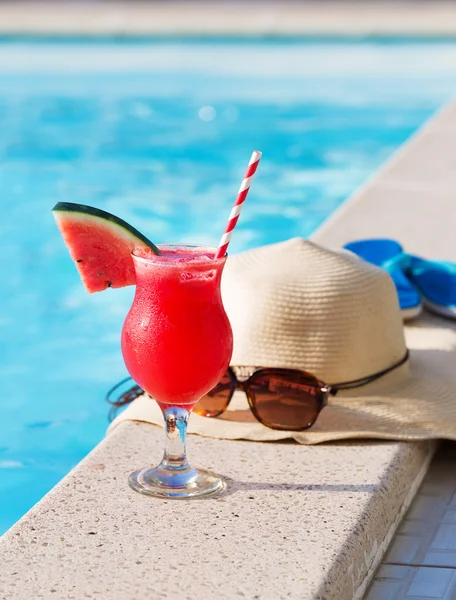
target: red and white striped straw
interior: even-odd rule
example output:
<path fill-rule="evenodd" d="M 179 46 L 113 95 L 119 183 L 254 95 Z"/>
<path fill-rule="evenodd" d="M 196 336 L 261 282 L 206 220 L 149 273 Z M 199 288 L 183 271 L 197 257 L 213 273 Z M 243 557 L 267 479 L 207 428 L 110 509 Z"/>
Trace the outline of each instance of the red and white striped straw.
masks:
<path fill-rule="evenodd" d="M 239 218 L 242 207 L 250 188 L 251 182 L 256 171 L 262 153 L 258 151 L 253 151 L 249 164 L 242 182 L 235 202 L 229 217 L 225 231 L 222 237 L 216 254 L 215 259 L 221 258 L 225 255 L 235 227 Z"/>

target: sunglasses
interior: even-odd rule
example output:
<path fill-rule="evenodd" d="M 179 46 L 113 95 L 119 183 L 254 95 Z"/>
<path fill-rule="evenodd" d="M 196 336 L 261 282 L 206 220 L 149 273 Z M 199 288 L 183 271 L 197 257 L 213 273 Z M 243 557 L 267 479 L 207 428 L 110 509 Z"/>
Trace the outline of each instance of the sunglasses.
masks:
<path fill-rule="evenodd" d="M 218 417 L 226 411 L 236 390 L 241 390 L 245 393 L 250 408 L 255 418 L 264 425 L 272 429 L 292 431 L 304 431 L 312 426 L 327 403 L 330 395 L 336 395 L 338 391 L 363 386 L 381 377 L 405 363 L 409 357 L 408 350 L 402 359 L 390 367 L 365 378 L 329 385 L 322 382 L 313 375 L 304 371 L 279 368 L 229 367 L 221 381 L 197 403 L 193 410 L 197 414 L 208 417 Z M 128 404 L 144 392 L 138 385 L 127 390 L 116 400 L 111 399 L 115 393 L 129 378 L 112 387 L 106 398 L 112 406 L 110 418 L 114 417 L 117 409 Z M 252 374 L 245 376 L 253 370 Z"/>

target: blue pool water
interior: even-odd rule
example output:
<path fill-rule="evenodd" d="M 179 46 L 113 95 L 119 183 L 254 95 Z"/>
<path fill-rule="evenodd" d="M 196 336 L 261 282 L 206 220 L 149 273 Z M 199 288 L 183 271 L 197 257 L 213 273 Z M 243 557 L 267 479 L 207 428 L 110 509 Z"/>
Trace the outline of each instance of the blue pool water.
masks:
<path fill-rule="evenodd" d="M 134 290 L 113 290 L 91 296 L 85 293 L 49 212 L 57 200 L 92 204 L 125 218 L 156 242 L 177 240 L 217 244 L 252 149 L 262 149 L 263 160 L 231 245 L 232 252 L 298 235 L 307 236 L 430 115 L 456 92 L 456 44 L 448 42 L 292 41 L 223 40 L 214 42 L 172 40 L 143 42 L 50 42 L 0 41 L 0 251 L 3 283 L 0 299 L 0 532 L 12 525 L 102 438 L 107 424 L 107 407 L 102 400 L 107 389 L 126 374 L 119 348 L 119 332 Z"/>

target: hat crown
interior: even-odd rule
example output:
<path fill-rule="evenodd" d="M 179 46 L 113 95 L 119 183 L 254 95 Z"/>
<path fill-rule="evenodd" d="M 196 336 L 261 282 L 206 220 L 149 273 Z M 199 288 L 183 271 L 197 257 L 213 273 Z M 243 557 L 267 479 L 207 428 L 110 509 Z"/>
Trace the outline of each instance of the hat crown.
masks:
<path fill-rule="evenodd" d="M 344 382 L 369 376 L 393 365 L 403 357 L 406 351 L 401 315 L 394 283 L 385 271 L 370 264 L 347 252 L 334 252 L 302 238 L 293 238 L 288 241 L 261 247 L 228 258 L 222 280 L 222 294 L 224 305 L 233 329 L 234 338 L 233 365 L 293 368 L 308 371 L 328 383 Z"/>

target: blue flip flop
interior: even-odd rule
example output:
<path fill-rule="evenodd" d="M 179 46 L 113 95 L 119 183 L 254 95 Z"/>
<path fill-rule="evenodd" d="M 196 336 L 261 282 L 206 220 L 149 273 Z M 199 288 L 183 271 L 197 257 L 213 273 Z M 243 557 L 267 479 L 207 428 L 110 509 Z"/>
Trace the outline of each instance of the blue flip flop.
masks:
<path fill-rule="evenodd" d="M 431 312 L 447 318 L 456 319 L 456 264 L 451 262 L 426 260 L 415 256 L 410 255 L 405 270 L 408 278 L 414 284 L 421 294 L 424 307 Z"/>
<path fill-rule="evenodd" d="M 410 257 L 404 253 L 401 245 L 396 241 L 389 239 L 368 239 L 351 242 L 345 245 L 344 248 L 354 253 L 369 262 L 386 270 L 394 281 L 397 290 L 401 312 L 403 320 L 408 320 L 417 317 L 420 313 L 422 309 L 422 304 L 420 294 L 404 273 L 404 269 L 408 264 Z"/>

